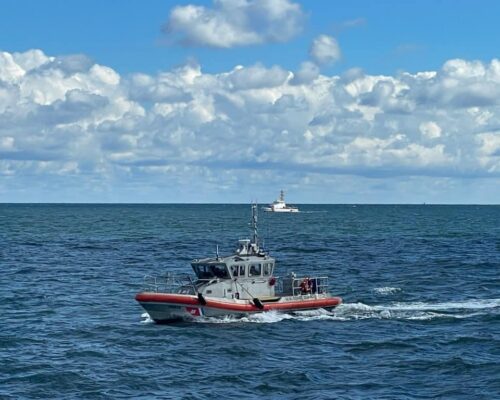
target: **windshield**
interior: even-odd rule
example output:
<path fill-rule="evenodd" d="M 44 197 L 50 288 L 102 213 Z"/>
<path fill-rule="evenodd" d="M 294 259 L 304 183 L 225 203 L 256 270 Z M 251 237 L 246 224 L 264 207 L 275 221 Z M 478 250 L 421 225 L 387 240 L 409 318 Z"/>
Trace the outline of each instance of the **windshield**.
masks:
<path fill-rule="evenodd" d="M 225 264 L 203 264 L 199 265 L 194 265 L 193 268 L 196 275 L 199 279 L 222 278 L 229 278 L 229 273 L 227 268 Z"/>

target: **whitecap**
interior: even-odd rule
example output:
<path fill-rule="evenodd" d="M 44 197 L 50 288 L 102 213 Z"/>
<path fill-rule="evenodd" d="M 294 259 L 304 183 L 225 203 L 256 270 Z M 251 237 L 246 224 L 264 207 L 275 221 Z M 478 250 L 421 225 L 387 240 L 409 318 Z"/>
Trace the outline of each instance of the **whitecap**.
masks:
<path fill-rule="evenodd" d="M 378 288 L 374 288 L 373 291 L 378 294 L 383 295 L 391 295 L 402 291 L 402 289 L 397 287 L 380 287 Z"/>

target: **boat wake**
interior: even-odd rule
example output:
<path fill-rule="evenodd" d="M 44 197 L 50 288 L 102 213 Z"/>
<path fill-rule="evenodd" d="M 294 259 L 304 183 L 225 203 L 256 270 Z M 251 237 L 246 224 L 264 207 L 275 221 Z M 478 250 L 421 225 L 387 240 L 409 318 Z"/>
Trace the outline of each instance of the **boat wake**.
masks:
<path fill-rule="evenodd" d="M 247 317 L 198 318 L 193 322 L 218 324 L 231 323 L 274 323 L 286 320 L 295 320 L 302 321 L 323 320 L 346 321 L 369 319 L 391 319 L 414 320 L 430 320 L 440 318 L 448 318 L 461 319 L 490 313 L 492 311 L 500 312 L 500 299 L 485 299 L 481 300 L 470 300 L 455 302 L 427 303 L 422 302 L 404 303 L 393 303 L 386 305 L 376 305 L 372 306 L 361 303 L 346 303 L 339 306 L 332 312 L 322 309 L 289 313 L 280 313 L 273 311 L 251 315 Z M 143 323 L 149 323 L 153 322 L 147 313 L 142 313 Z"/>
<path fill-rule="evenodd" d="M 396 302 L 385 305 L 376 305 L 372 306 L 361 303 L 346 303 L 336 308 L 332 314 L 332 319 L 343 320 L 376 319 L 428 320 L 443 318 L 448 318 L 461 319 L 490 313 L 493 311 L 500 312 L 500 299 L 471 299 L 462 301 L 444 302 L 431 303 L 427 302 Z"/>
<path fill-rule="evenodd" d="M 332 312 L 322 309 L 289 313 L 281 313 L 274 311 L 256 314 L 245 317 L 237 318 L 233 317 L 213 318 L 208 317 L 195 319 L 194 322 L 201 323 L 221 324 L 228 323 L 274 323 L 286 320 L 309 321 L 319 320 L 348 321 L 371 319 L 392 319 L 421 321 L 445 318 L 460 319 L 494 313 L 500 313 L 500 299 L 471 299 L 462 301 L 432 303 L 428 302 L 396 302 L 385 305 L 375 305 L 371 306 L 363 303 L 345 303 L 337 307 Z M 149 323 L 153 322 L 147 313 L 142 313 L 143 323 Z"/>

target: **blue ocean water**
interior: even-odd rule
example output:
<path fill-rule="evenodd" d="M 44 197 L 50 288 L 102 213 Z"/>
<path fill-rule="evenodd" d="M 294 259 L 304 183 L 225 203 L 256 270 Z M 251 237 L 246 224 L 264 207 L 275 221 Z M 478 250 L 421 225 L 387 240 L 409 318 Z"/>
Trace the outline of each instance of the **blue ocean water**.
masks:
<path fill-rule="evenodd" d="M 248 237 L 249 205 L 1 205 L 0 210 L 0 355 L 0 399 L 41 398 L 67 398 L 264 399 L 428 399 L 487 399 L 500 398 L 500 206 L 438 206 L 304 205 L 302 214 L 260 214 L 260 232 L 266 246 L 278 260 L 278 272 L 329 274 L 332 293 L 344 297 L 344 304 L 331 313 L 319 311 L 294 315 L 270 313 L 238 320 L 225 319 L 167 325 L 154 325 L 133 298 L 146 274 L 189 271 L 189 260 L 214 254 L 218 244 L 222 253 L 230 253 L 238 238 Z"/>

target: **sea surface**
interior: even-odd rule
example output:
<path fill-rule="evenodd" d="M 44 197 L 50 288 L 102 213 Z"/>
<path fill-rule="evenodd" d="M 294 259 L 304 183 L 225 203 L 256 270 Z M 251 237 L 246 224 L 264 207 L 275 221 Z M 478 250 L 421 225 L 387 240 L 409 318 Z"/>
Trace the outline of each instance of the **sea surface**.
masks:
<path fill-rule="evenodd" d="M 249 236 L 250 206 L 244 205 L 0 205 L 0 399 L 131 399 L 484 399 L 500 399 L 500 206 L 374 205 L 303 205 L 299 214 L 259 213 L 260 234 L 267 249 L 278 259 L 277 273 L 329 274 L 332 293 L 343 297 L 345 303 L 332 312 L 305 312 L 298 315 L 269 313 L 242 319 L 213 319 L 169 325 L 155 325 L 133 299 L 141 288 L 144 275 L 189 271 L 191 259 L 215 255 L 217 244 L 224 255 L 232 251 L 237 239 Z"/>

